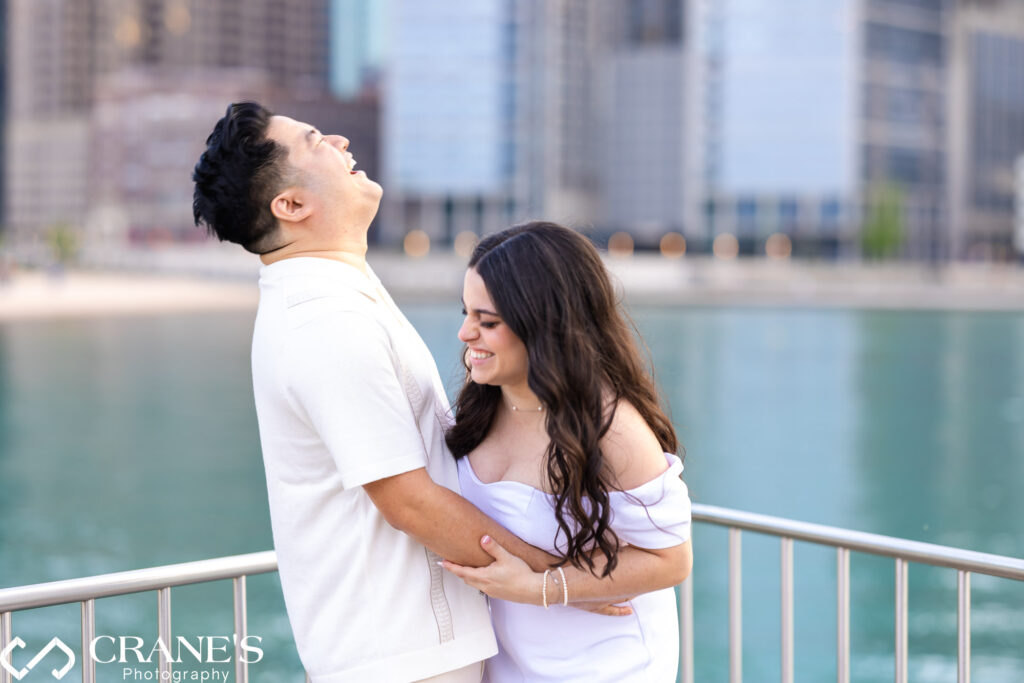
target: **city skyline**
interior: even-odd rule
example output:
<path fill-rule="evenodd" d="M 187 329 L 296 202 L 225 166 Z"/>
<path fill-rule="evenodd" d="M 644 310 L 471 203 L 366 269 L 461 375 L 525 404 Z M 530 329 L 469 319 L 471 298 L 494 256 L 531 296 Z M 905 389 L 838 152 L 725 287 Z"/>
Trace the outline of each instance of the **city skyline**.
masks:
<path fill-rule="evenodd" d="M 622 231 L 640 248 L 656 247 L 668 232 L 683 235 L 691 252 L 708 252 L 721 234 L 736 239 L 740 253 L 763 253 L 769 237 L 783 234 L 796 255 L 851 259 L 873 253 L 926 261 L 1009 258 L 1014 254 L 1016 159 L 1024 150 L 1024 86 L 1024 9 L 1009 2 L 954 0 L 800 0 L 781 13 L 767 0 L 625 0 L 597 5 L 580 0 L 483 0 L 468 7 L 449 2 L 306 0 L 285 11 L 274 1 L 201 3 L 197 0 L 8 0 L 4 7 L 7 46 L 5 72 L 4 228 L 11 239 L 33 239 L 61 224 L 89 239 L 196 240 L 188 209 L 187 176 L 207 130 L 229 100 L 254 97 L 283 112 L 321 117 L 312 123 L 345 133 L 387 190 L 374 236 L 378 244 L 399 245 L 410 231 L 422 230 L 433 243 L 450 244 L 463 231 L 481 235 L 522 219 L 542 217 L 574 225 L 601 242 Z M 158 127 L 160 136 L 147 135 L 141 122 Z"/>

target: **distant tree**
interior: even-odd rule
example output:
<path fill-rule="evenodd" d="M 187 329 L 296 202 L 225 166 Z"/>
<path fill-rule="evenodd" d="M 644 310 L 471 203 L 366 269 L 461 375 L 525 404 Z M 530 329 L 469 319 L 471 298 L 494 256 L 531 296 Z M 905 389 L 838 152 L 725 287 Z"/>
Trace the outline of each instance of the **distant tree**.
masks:
<path fill-rule="evenodd" d="M 899 251 L 904 239 L 903 208 L 903 193 L 897 185 L 889 183 L 877 187 L 872 191 L 868 209 L 870 214 L 862 229 L 862 248 L 864 256 L 874 259 L 883 259 L 892 257 Z"/>
<path fill-rule="evenodd" d="M 51 226 L 49 233 L 49 240 L 58 264 L 62 266 L 68 265 L 74 261 L 77 255 L 78 249 L 77 237 L 73 228 L 68 223 L 60 222 Z"/>

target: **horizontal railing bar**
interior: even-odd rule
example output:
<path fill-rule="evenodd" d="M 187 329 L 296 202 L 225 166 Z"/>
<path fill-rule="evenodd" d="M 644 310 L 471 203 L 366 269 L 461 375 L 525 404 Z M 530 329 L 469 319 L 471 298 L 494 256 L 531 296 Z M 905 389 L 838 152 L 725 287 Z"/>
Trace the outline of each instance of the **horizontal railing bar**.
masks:
<path fill-rule="evenodd" d="M 81 578 L 0 589 L 0 613 L 68 603 L 153 590 L 170 587 L 233 578 L 237 576 L 273 572 L 278 569 L 275 551 L 252 553 Z"/>
<path fill-rule="evenodd" d="M 797 540 L 853 550 L 888 557 L 1017 580 L 1024 580 L 1024 560 L 862 532 L 701 504 L 692 504 L 693 521 L 716 524 L 770 535 L 791 537 Z"/>

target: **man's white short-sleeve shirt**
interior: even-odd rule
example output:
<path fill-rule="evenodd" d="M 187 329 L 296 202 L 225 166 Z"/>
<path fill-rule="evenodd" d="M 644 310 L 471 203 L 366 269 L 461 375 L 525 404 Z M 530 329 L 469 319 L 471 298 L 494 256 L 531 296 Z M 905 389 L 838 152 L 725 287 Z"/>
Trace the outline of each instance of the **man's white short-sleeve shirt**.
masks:
<path fill-rule="evenodd" d="M 260 305 L 254 329 L 252 356 L 253 385 L 268 488 L 272 528 L 285 601 L 300 657 L 314 683 L 349 681 L 412 681 L 443 673 L 489 657 L 497 651 L 484 596 L 438 566 L 436 555 L 387 523 L 361 486 L 366 483 L 423 467 L 435 482 L 459 492 L 457 466 L 444 444 L 444 431 L 450 419 L 449 404 L 429 350 L 373 274 L 329 258 L 288 258 L 260 268 Z"/>

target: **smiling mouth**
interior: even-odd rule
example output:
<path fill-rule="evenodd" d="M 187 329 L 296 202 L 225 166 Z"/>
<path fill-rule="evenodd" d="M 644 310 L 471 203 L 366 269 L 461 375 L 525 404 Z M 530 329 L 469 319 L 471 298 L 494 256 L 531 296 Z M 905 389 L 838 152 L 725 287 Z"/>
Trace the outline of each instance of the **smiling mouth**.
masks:
<path fill-rule="evenodd" d="M 471 359 L 476 360 L 484 360 L 494 356 L 493 353 L 486 352 L 482 352 L 471 350 L 469 350 L 468 354 Z"/>

